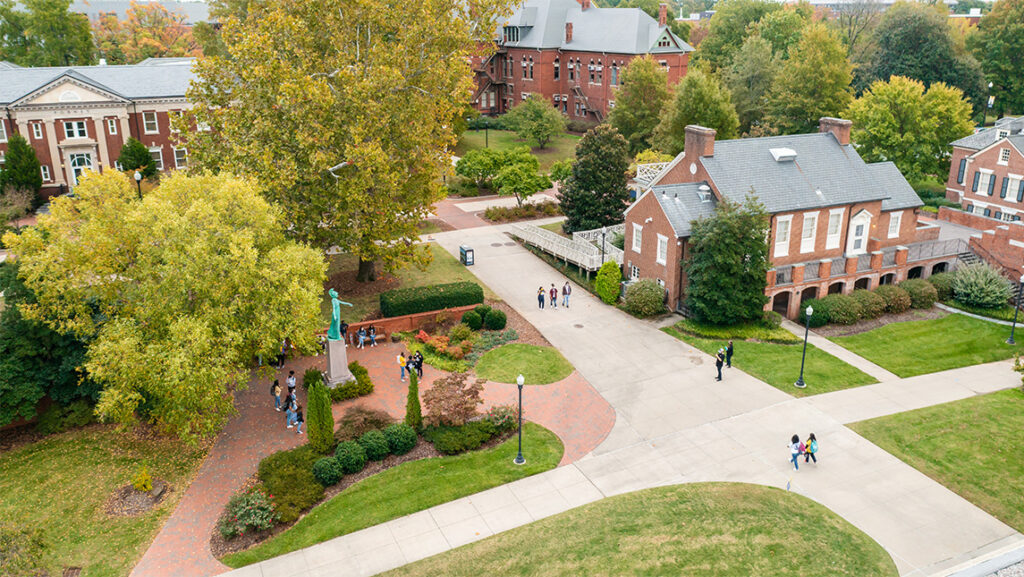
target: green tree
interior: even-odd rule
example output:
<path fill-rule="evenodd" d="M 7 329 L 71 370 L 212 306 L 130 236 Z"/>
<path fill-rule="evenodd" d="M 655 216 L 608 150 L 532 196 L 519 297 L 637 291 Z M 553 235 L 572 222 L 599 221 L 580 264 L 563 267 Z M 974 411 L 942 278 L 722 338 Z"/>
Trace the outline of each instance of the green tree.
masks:
<path fill-rule="evenodd" d="M 334 448 L 334 420 L 331 408 L 331 402 L 326 387 L 319 379 L 310 388 L 308 394 L 308 406 L 305 417 L 308 422 L 308 437 L 311 448 L 317 453 L 326 454 Z"/>
<path fill-rule="evenodd" d="M 559 182 L 564 182 L 568 179 L 572 172 L 573 161 L 568 159 L 564 159 L 554 162 L 552 165 L 549 173 L 549 177 L 552 181 Z"/>
<path fill-rule="evenodd" d="M 76 198 L 60 198 L 51 203 L 51 213 L 19 235 L 5 234 L 4 241 L 19 261 L 19 274 L 38 301 L 18 306 L 24 317 L 87 341 L 86 371 L 103 386 L 96 412 L 106 420 L 134 423 L 138 410 L 161 429 L 191 441 L 214 434 L 233 412 L 231 391 L 246 385 L 252 358 L 274 356 L 285 338 L 300 350 L 313 350 L 315 331 L 321 327 L 320 300 L 326 267 L 321 252 L 285 239 L 280 211 L 260 197 L 255 185 L 227 175 L 173 176 L 140 201 L 132 181 L 124 173 L 110 172 L 89 174 L 76 187 Z"/>
<path fill-rule="evenodd" d="M 128 141 L 122 148 L 118 158 L 118 162 L 126 173 L 130 173 L 138 170 L 144 178 L 149 179 L 155 178 L 159 174 L 153 158 L 147 147 L 140 141 L 133 137 L 129 137 Z"/>
<path fill-rule="evenodd" d="M 563 182 L 559 192 L 560 206 L 567 218 L 563 227 L 566 232 L 592 229 L 620 223 L 624 220 L 623 212 L 628 205 L 627 171 L 630 163 L 629 145 L 625 138 L 612 126 L 602 124 L 588 131 L 576 147 L 576 159 L 573 163 L 570 176 Z"/>
<path fill-rule="evenodd" d="M 86 345 L 70 335 L 61 335 L 41 322 L 26 319 L 19 310 L 22 305 L 32 306 L 36 301 L 35 296 L 18 276 L 19 267 L 16 260 L 0 266 L 0 291 L 4 296 L 4 307 L 0 314 L 0 427 L 21 418 L 28 419 L 35 416 L 37 403 L 47 395 L 62 407 L 83 398 L 95 403 L 99 393 L 98 385 L 79 371 L 85 360 Z"/>
<path fill-rule="evenodd" d="M 508 0 L 474 0 L 471 9 L 453 11 L 450 0 L 428 0 L 404 4 L 373 0 L 353 4 L 345 0 L 296 0 L 292 2 L 226 3 L 221 30 L 229 56 L 197 60 L 189 97 L 193 120 L 208 125 L 211 130 L 184 133 L 193 166 L 200 169 L 225 170 L 255 179 L 266 198 L 282 207 L 287 231 L 319 248 L 337 247 L 360 258 L 358 280 L 376 279 L 376 263 L 388 270 L 428 263 L 429 253 L 415 242 L 420 233 L 417 225 L 444 195 L 441 177 L 451 172 L 450 154 L 473 80 L 465 59 L 490 41 L 498 18 L 509 12 Z"/>
<path fill-rule="evenodd" d="M 774 130 L 784 134 L 796 134 L 816 131 L 820 117 L 838 116 L 847 108 L 853 96 L 850 86 L 852 78 L 852 67 L 847 57 L 846 50 L 839 38 L 822 24 L 814 24 L 807 29 L 801 39 L 790 51 L 790 58 L 782 65 L 768 102 L 766 120 Z"/>
<path fill-rule="evenodd" d="M 407 397 L 406 412 L 404 420 L 405 424 L 417 431 L 422 430 L 422 412 L 418 389 L 418 379 L 416 371 L 410 371 L 409 376 L 409 385 Z"/>
<path fill-rule="evenodd" d="M 507 165 L 501 168 L 493 180 L 493 184 L 501 195 L 511 195 L 515 196 L 518 206 L 522 206 L 524 200 L 537 192 L 551 187 L 552 183 L 548 177 L 538 173 L 538 164 L 536 158 L 531 155 L 532 162 L 519 162 Z"/>
<path fill-rule="evenodd" d="M 0 60 L 6 60 L 22 66 L 53 66 L 88 65 L 94 63 L 93 46 L 89 21 L 85 15 L 69 12 L 70 0 L 22 0 L 16 3 L 12 0 L 0 0 Z"/>
<path fill-rule="evenodd" d="M 776 2 L 761 0 L 721 0 L 715 4 L 715 12 L 710 21 L 709 34 L 700 43 L 694 55 L 694 63 L 708 66 L 711 71 L 716 71 L 727 67 L 732 63 L 735 53 L 739 50 L 749 33 L 750 26 L 760 21 L 765 15 L 782 9 L 783 5 Z"/>
<path fill-rule="evenodd" d="M 981 20 L 976 38 L 976 52 L 988 81 L 992 83 L 992 93 L 995 97 L 994 108 L 1002 115 L 1006 110 L 1024 114 L 1024 67 L 1024 0 L 998 0 L 992 7 L 991 11 Z"/>
<path fill-rule="evenodd" d="M 42 179 L 39 162 L 34 149 L 21 134 L 12 134 L 8 140 L 8 147 L 4 163 L 0 172 L 0 195 L 11 189 L 29 190 L 36 197 L 42 186 Z"/>
<path fill-rule="evenodd" d="M 629 62 L 622 72 L 621 85 L 616 96 L 616 105 L 609 114 L 608 121 L 629 143 L 632 155 L 651 146 L 650 140 L 659 122 L 661 113 L 670 96 L 665 70 L 648 54 Z"/>
<path fill-rule="evenodd" d="M 773 56 L 771 45 L 759 35 L 752 35 L 746 39 L 737 56 L 724 75 L 724 83 L 729 90 L 739 119 L 739 130 L 745 133 L 749 132 L 752 126 L 759 124 L 763 117 L 768 97 L 779 67 L 779 60 Z"/>
<path fill-rule="evenodd" d="M 542 150 L 550 141 L 554 137 L 564 132 L 566 127 L 566 118 L 560 111 L 552 106 L 548 101 L 538 94 L 534 94 L 509 110 L 504 119 L 521 139 L 533 139 Z"/>
<path fill-rule="evenodd" d="M 689 71 L 677 87 L 675 96 L 663 110 L 660 121 L 654 132 L 653 143 L 658 149 L 674 155 L 684 149 L 685 126 L 693 124 L 699 125 L 717 130 L 717 139 L 725 140 L 738 137 L 739 120 L 728 89 L 723 87 L 716 77 L 698 69 Z"/>
<path fill-rule="evenodd" d="M 769 266 L 767 236 L 769 225 L 769 215 L 755 197 L 748 197 L 742 205 L 727 201 L 720 203 L 712 216 L 694 222 L 689 242 L 690 246 L 689 258 L 683 263 L 687 276 L 686 303 L 691 312 L 701 320 L 712 324 L 725 325 L 762 318 L 764 305 L 768 300 L 764 293 Z"/>
<path fill-rule="evenodd" d="M 473 181 L 480 189 L 488 186 L 491 180 L 503 166 L 506 154 L 496 149 L 484 148 L 469 151 L 457 161 L 455 168 L 456 174 Z"/>
<path fill-rule="evenodd" d="M 790 47 L 797 43 L 810 22 L 811 15 L 809 11 L 786 7 L 786 8 L 768 13 L 756 24 L 751 25 L 751 30 L 769 43 L 772 53 L 782 58 L 787 58 Z M 737 53 L 737 57 L 733 61 L 733 65 L 737 64 L 742 56 Z"/>
<path fill-rule="evenodd" d="M 622 277 L 620 265 L 612 260 L 608 260 L 602 264 L 596 276 L 595 285 L 595 290 L 600 299 L 607 304 L 614 304 L 618 301 Z"/>

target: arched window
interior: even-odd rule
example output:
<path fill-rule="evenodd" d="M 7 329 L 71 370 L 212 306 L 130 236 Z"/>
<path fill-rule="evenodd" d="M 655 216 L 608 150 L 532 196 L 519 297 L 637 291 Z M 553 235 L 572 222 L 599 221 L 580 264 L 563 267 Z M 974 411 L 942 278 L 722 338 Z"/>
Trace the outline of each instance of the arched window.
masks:
<path fill-rule="evenodd" d="M 589 72 L 589 82 L 594 84 L 595 80 L 595 68 L 594 61 L 592 58 L 589 62 L 588 70 Z"/>
<path fill-rule="evenodd" d="M 557 55 L 553 63 L 554 71 L 553 80 L 560 80 L 560 61 Z"/>

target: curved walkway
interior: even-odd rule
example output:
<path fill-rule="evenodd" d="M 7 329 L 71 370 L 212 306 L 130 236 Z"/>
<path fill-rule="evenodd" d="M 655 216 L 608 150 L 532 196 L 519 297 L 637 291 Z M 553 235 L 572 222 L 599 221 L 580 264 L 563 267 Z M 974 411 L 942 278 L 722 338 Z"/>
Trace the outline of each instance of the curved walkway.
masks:
<path fill-rule="evenodd" d="M 980 320 L 1002 325 L 1007 326 L 1012 326 L 1014 323 L 1007 321 L 984 316 L 972 313 L 950 306 L 937 302 L 936 306 L 941 309 L 951 313 L 959 314 Z M 1020 319 L 1017 324 L 1021 324 L 1019 321 L 1024 319 Z"/>

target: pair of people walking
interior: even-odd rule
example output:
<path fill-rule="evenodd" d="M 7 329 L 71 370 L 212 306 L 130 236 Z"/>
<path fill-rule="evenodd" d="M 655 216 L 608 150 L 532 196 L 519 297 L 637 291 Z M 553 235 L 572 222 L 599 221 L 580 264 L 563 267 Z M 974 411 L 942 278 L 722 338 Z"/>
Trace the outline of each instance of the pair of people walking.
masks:
<path fill-rule="evenodd" d="M 805 464 L 813 460 L 816 465 L 817 463 L 816 453 L 818 452 L 818 443 L 814 433 L 810 433 L 806 442 L 801 442 L 799 436 L 795 433 L 791 438 L 789 445 L 791 453 L 790 461 L 793 465 L 795 470 L 799 470 L 798 462 L 800 457 L 804 457 Z"/>
<path fill-rule="evenodd" d="M 723 366 L 731 369 L 731 360 L 734 352 L 733 341 L 729 339 L 727 346 L 719 349 L 716 354 L 716 363 L 717 374 L 716 381 L 722 381 L 722 370 Z"/>
<path fill-rule="evenodd" d="M 559 292 L 554 283 L 552 283 L 550 289 L 546 292 L 543 286 L 539 287 L 537 295 L 539 309 L 543 310 L 545 307 L 545 296 L 549 298 L 549 304 L 552 309 L 557 309 L 558 303 Z M 567 280 L 562 288 L 563 306 L 569 308 L 570 297 L 572 290 L 571 286 Z"/>

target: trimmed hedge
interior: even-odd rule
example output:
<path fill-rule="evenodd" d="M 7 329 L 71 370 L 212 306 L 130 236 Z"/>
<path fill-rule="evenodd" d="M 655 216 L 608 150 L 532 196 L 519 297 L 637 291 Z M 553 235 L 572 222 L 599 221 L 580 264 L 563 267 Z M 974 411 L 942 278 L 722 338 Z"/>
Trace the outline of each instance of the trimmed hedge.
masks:
<path fill-rule="evenodd" d="M 380 309 L 384 317 L 393 317 L 483 303 L 484 295 L 482 287 L 474 282 L 465 281 L 453 283 L 420 287 L 397 289 L 379 294 Z"/>
<path fill-rule="evenodd" d="M 949 272 L 944 272 L 931 275 L 927 280 L 937 291 L 937 297 L 939 301 L 945 301 L 951 299 L 953 295 L 953 288 L 954 274 Z"/>
<path fill-rule="evenodd" d="M 418 440 L 418 437 L 414 429 L 405 423 L 396 423 L 387 427 L 383 430 L 383 434 L 387 441 L 391 453 L 397 455 L 402 455 L 407 453 L 414 448 Z"/>
<path fill-rule="evenodd" d="M 841 294 L 831 294 L 818 299 L 810 299 L 802 305 L 800 320 L 802 324 L 806 323 L 806 306 L 813 306 L 815 312 L 811 317 L 810 327 L 819 327 L 829 323 L 849 325 L 857 322 L 861 317 L 861 307 L 859 302 L 850 296 Z"/>
<path fill-rule="evenodd" d="M 260 462 L 257 475 L 269 493 L 280 516 L 280 520 L 285 523 L 296 520 L 302 512 L 308 509 L 323 497 L 324 487 L 314 475 L 312 470 L 315 462 L 321 457 L 306 444 L 295 449 L 275 453 L 265 458 Z"/>
<path fill-rule="evenodd" d="M 312 469 L 313 475 L 319 483 L 325 486 L 330 486 L 339 482 L 343 476 L 343 472 L 337 460 L 332 457 L 324 457 L 315 462 Z"/>
<path fill-rule="evenodd" d="M 921 279 L 910 279 L 900 283 L 898 286 L 903 289 L 909 294 L 911 301 L 911 308 L 920 309 L 928 309 L 932 307 L 937 299 L 937 291 L 934 286 L 925 280 Z"/>
<path fill-rule="evenodd" d="M 354 380 L 329 390 L 331 401 L 337 402 L 368 395 L 373 392 L 374 386 L 367 370 L 357 361 L 351 361 L 348 366 L 349 370 L 355 378 Z"/>
<path fill-rule="evenodd" d="M 493 309 L 489 305 L 481 304 L 473 309 L 473 313 L 474 312 L 479 315 L 482 319 L 486 318 L 487 313 L 488 313 Z"/>
<path fill-rule="evenodd" d="M 626 310 L 637 317 L 648 317 L 664 313 L 666 309 L 664 304 L 665 294 L 665 289 L 657 284 L 654 279 L 642 279 L 627 286 L 623 300 Z"/>
<path fill-rule="evenodd" d="M 480 314 L 479 314 L 474 310 L 465 312 L 460 322 L 465 324 L 475 331 L 481 329 L 483 325 L 483 320 Z"/>
<path fill-rule="evenodd" d="M 865 289 L 857 289 L 852 292 L 851 297 L 861 305 L 861 317 L 865 319 L 872 319 L 880 317 L 885 311 L 885 299 L 873 292 Z"/>
<path fill-rule="evenodd" d="M 887 313 L 903 313 L 911 307 L 911 298 L 908 292 L 902 288 L 894 285 L 883 285 L 876 288 L 874 292 L 885 300 L 885 309 Z"/>
<path fill-rule="evenodd" d="M 486 329 L 494 331 L 501 330 L 505 328 L 507 321 L 506 314 L 502 311 L 493 309 L 486 314 L 483 323 Z"/>
<path fill-rule="evenodd" d="M 390 448 L 387 440 L 382 432 L 378 430 L 374 430 L 363 434 L 356 442 L 364 449 L 367 459 L 374 461 L 380 461 L 387 457 L 390 453 Z"/>
<path fill-rule="evenodd" d="M 800 305 L 799 324 L 813 328 L 817 328 L 823 326 L 829 322 L 827 312 L 821 304 L 820 299 L 809 299 Z M 806 309 L 809 307 L 813 308 L 813 313 L 809 320 L 806 315 Z"/>
<path fill-rule="evenodd" d="M 446 426 L 428 427 L 424 434 L 427 439 L 434 444 L 436 449 L 443 454 L 452 455 L 478 448 L 497 434 L 497 429 L 494 424 L 486 420 L 472 421 L 460 426 Z"/>
<path fill-rule="evenodd" d="M 362 470 L 365 466 L 367 459 L 366 452 L 360 444 L 354 441 L 344 441 L 339 443 L 335 451 L 335 457 L 343 473 L 348 474 L 356 473 Z"/>

